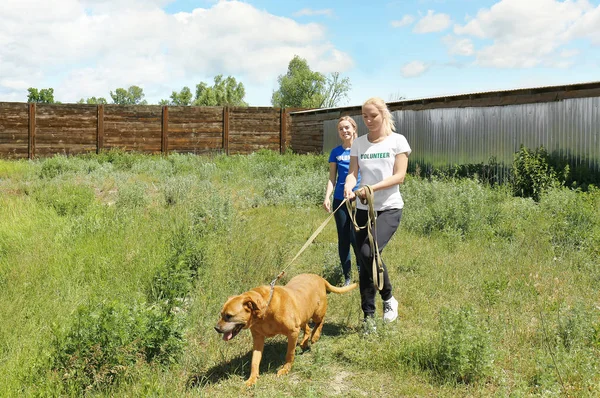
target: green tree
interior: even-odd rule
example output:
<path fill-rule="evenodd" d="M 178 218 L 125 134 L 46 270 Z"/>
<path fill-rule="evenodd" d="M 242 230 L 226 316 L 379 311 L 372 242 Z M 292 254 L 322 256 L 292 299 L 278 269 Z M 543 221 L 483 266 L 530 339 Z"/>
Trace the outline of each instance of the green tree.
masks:
<path fill-rule="evenodd" d="M 80 104 L 106 104 L 108 103 L 106 99 L 102 97 L 90 97 L 84 100 L 82 97 L 77 103 Z"/>
<path fill-rule="evenodd" d="M 340 80 L 340 76 L 339 72 L 332 72 L 327 78 L 326 88 L 324 94 L 324 100 L 320 107 L 325 108 L 334 107 L 338 105 L 342 99 L 348 99 L 348 92 L 351 86 L 350 82 L 348 77 L 342 78 Z"/>
<path fill-rule="evenodd" d="M 159 102 L 159 105 L 166 105 L 183 106 L 187 106 L 192 105 L 193 95 L 189 87 L 185 86 L 180 92 L 173 91 L 170 97 L 170 100 L 166 100 L 164 99 Z"/>
<path fill-rule="evenodd" d="M 43 89 L 39 90 L 39 92 L 37 88 L 28 88 L 28 97 L 27 102 L 38 103 L 42 103 L 51 104 L 56 103 L 54 99 L 54 92 L 53 88 Z"/>
<path fill-rule="evenodd" d="M 296 55 L 289 63 L 287 74 L 278 76 L 279 89 L 273 92 L 271 102 L 273 106 L 282 107 L 293 107 L 312 108 L 333 107 L 338 105 L 342 99 L 347 98 L 351 85 L 348 78 L 340 78 L 339 72 L 332 73 L 327 77 L 319 72 L 312 71 L 309 66 L 306 60 Z"/>
<path fill-rule="evenodd" d="M 159 105 L 165 105 L 186 106 L 190 105 L 201 106 L 249 106 L 244 100 L 245 90 L 243 83 L 238 83 L 234 77 L 223 78 L 223 75 L 217 75 L 214 79 L 214 86 L 208 86 L 204 81 L 196 85 L 195 97 L 187 85 L 179 92 L 173 91 L 169 100 L 164 99 L 159 102 Z"/>
<path fill-rule="evenodd" d="M 214 77 L 214 84 L 212 87 L 203 82 L 196 85 L 196 95 L 193 104 L 197 106 L 249 106 L 244 100 L 245 94 L 245 89 L 243 83 L 238 83 L 234 77 L 230 76 L 224 79 L 222 74 Z"/>
<path fill-rule="evenodd" d="M 143 92 L 143 89 L 137 86 L 131 86 L 126 90 L 122 88 L 117 88 L 114 93 L 111 90 L 110 95 L 114 104 L 121 105 L 147 105 L 147 101 L 143 99 L 145 95 Z"/>

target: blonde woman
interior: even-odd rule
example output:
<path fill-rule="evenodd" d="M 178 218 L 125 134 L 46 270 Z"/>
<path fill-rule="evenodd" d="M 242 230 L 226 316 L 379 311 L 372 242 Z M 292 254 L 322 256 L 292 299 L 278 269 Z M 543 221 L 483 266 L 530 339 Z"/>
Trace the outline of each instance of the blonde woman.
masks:
<path fill-rule="evenodd" d="M 338 208 L 344 199 L 344 185 L 348 172 L 350 161 L 350 149 L 357 135 L 357 126 L 355 121 L 349 116 L 344 116 L 339 119 L 337 128 L 342 144 L 332 149 L 329 158 L 329 178 L 327 182 L 325 198 L 323 202 L 324 209 L 329 212 Z M 353 227 L 346 206 L 342 206 L 334 215 L 338 236 L 338 251 L 344 277 L 344 286 L 351 284 L 351 258 L 350 247 L 354 249 L 355 254 L 358 260 L 358 254 L 356 250 L 356 244 Z M 333 192 L 333 209 L 330 200 L 330 199 Z M 356 178 L 360 181 L 360 175 Z M 359 271 L 361 267 L 357 264 Z"/>
<path fill-rule="evenodd" d="M 364 200 L 367 192 L 363 189 L 354 190 L 358 183 L 358 175 L 360 171 L 363 184 L 371 187 L 374 193 L 374 209 L 377 215 L 376 231 L 372 233 L 376 238 L 380 254 L 396 231 L 400 222 L 404 203 L 398 187 L 405 179 L 411 149 L 405 137 L 396 133 L 393 118 L 384 101 L 380 98 L 371 98 L 362 105 L 362 116 L 368 130 L 367 134 L 356 139 L 352 144 L 350 156 L 350 165 L 344 188 L 344 197 L 351 200 L 357 196 Z M 376 289 L 373 282 L 374 277 L 371 265 L 374 255 L 371 251 L 366 227 L 356 233 L 357 248 L 361 258 L 360 279 L 361 306 L 366 321 L 374 316 Z M 393 297 L 392 286 L 385 264 L 383 264 L 383 288 L 379 291 L 383 300 L 383 321 L 388 322 L 394 321 L 398 315 L 398 301 Z M 356 220 L 359 225 L 366 225 L 368 218 L 368 206 L 357 200 L 357 209 Z"/>

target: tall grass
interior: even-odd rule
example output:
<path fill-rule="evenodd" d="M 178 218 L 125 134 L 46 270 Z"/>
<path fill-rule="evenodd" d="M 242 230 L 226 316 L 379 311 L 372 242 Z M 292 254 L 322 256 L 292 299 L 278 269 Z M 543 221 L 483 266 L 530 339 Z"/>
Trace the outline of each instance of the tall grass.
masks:
<path fill-rule="evenodd" d="M 333 222 L 293 264 L 288 263 L 327 215 L 320 207 L 328 171 L 326 156 L 284 154 L 263 151 L 247 156 L 196 156 L 176 154 L 163 157 L 113 151 L 95 155 L 51 158 L 32 161 L 0 161 L 0 396 L 299 396 L 359 396 L 375 394 L 389 396 L 597 396 L 600 391 L 600 321 L 597 292 L 600 285 L 600 192 L 591 186 L 585 193 L 550 185 L 535 200 L 513 196 L 514 187 L 486 185 L 471 179 L 421 179 L 410 175 L 402 189 L 406 204 L 400 229 L 383 252 L 400 306 L 399 320 L 391 325 L 378 322 L 378 334 L 363 336 L 358 292 L 331 296 L 322 339 L 308 352 L 297 356 L 291 375 L 277 379 L 276 368 L 282 365 L 286 341 L 280 337 L 268 340 L 257 386 L 249 391 L 241 387 L 249 372 L 251 337 L 247 331 L 225 344 L 212 329 L 225 298 L 271 281 L 283 267 L 290 265 L 282 283 L 301 271 L 319 273 L 335 284 L 342 282 Z"/>

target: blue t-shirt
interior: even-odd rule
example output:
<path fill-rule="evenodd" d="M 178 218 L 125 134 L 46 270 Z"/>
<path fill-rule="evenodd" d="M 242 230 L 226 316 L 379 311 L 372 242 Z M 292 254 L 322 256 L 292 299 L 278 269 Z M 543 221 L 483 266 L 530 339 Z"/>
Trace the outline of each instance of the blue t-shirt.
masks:
<path fill-rule="evenodd" d="M 344 188 L 345 180 L 347 176 L 349 170 L 350 158 L 350 148 L 344 149 L 341 145 L 334 148 L 331 152 L 329 158 L 329 163 L 336 163 L 337 167 L 337 178 L 335 187 L 334 192 L 334 199 L 344 200 Z M 357 179 L 357 183 L 354 190 L 358 189 L 360 182 L 360 172 Z"/>

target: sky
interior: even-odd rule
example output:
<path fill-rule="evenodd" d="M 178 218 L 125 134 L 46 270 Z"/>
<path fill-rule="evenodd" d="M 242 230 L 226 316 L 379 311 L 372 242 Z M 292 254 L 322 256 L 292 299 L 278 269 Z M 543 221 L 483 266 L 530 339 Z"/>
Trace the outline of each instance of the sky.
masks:
<path fill-rule="evenodd" d="M 181 0 L 0 0 L 0 102 L 27 102 L 28 88 L 53 88 L 55 101 L 70 103 L 91 97 L 104 97 L 111 103 L 110 91 L 135 85 L 141 87 L 149 104 L 156 104 L 186 86 L 193 90 L 200 81 L 212 85 L 216 75 L 232 76 L 246 88 L 245 100 L 252 106 L 271 106 L 271 95 L 278 88 L 277 77 L 286 73 L 289 62 L 296 55 L 305 59 L 312 70 L 328 75 L 335 72 L 349 79 L 351 86 L 348 96 L 338 105 L 358 105 L 376 95 L 387 101 L 426 98 L 481 92 L 600 81 L 600 0 L 303 0 L 251 0 L 245 1 Z"/>

